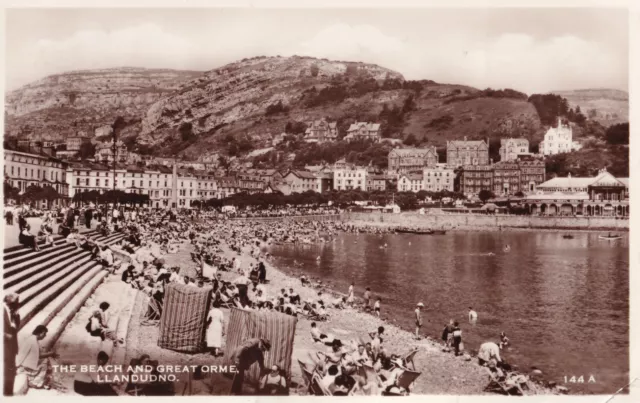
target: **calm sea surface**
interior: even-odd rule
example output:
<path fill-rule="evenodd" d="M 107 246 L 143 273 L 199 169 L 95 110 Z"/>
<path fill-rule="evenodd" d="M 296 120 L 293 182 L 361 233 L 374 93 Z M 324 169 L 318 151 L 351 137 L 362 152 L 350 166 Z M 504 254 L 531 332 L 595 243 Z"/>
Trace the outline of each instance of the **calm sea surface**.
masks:
<path fill-rule="evenodd" d="M 575 239 L 563 239 L 561 233 L 507 232 L 453 232 L 445 235 L 431 236 L 404 234 L 393 235 L 341 234 L 332 242 L 316 245 L 276 245 L 271 250 L 279 267 L 290 272 L 303 272 L 330 282 L 333 288 L 346 293 L 350 281 L 355 281 L 357 294 L 361 297 L 366 287 L 371 287 L 374 297 L 381 296 L 383 316 L 395 318 L 401 327 L 413 330 L 413 309 L 418 301 L 426 304 L 424 333 L 439 338 L 445 323 L 451 318 L 461 323 L 465 348 L 476 351 L 482 342 L 492 340 L 498 342 L 501 330 L 507 333 L 512 346 L 503 352 L 505 359 L 526 371 L 533 365 L 542 370 L 546 378 L 564 385 L 564 377 L 584 376 L 585 384 L 566 384 L 575 393 L 612 393 L 628 383 L 629 359 L 629 253 L 628 234 L 618 241 L 601 240 L 595 233 L 574 233 Z M 473 306 L 479 317 L 476 325 L 468 324 L 468 306 Z M 511 246 L 509 253 L 502 250 L 505 243 Z M 586 383 L 591 374 L 596 383 Z"/>

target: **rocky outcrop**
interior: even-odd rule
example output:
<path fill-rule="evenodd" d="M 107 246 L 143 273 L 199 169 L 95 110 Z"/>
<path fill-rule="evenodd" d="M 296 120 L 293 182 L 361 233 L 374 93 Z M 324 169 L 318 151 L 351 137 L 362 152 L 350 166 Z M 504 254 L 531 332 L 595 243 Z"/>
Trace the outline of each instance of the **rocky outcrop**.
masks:
<path fill-rule="evenodd" d="M 355 72 L 381 81 L 388 77 L 405 80 L 399 73 L 374 65 L 359 63 L 327 61 L 329 60 L 295 56 L 290 58 L 274 57 L 259 57 L 230 64 L 208 72 L 184 85 L 176 92 L 152 105 L 147 112 L 142 123 L 142 132 L 138 140 L 145 142 L 152 142 L 157 140 L 153 133 L 161 130 L 178 126 L 183 123 L 192 123 L 194 134 L 206 133 L 222 125 L 226 125 L 258 114 L 263 115 L 268 106 L 280 102 L 287 106 L 295 106 L 303 91 L 313 86 L 320 88 L 329 84 L 332 78 L 345 75 L 348 68 Z"/>
<path fill-rule="evenodd" d="M 114 118 L 119 115 L 131 118 L 139 118 L 144 114 L 150 105 L 176 90 L 184 81 L 201 74 L 201 72 L 132 68 L 114 68 L 112 69 L 78 71 L 52 75 L 8 93 L 5 100 L 5 115 L 7 119 L 6 133 L 12 135 L 29 134 L 39 137 L 61 138 L 81 130 L 92 133 L 100 126 L 111 124 Z"/>

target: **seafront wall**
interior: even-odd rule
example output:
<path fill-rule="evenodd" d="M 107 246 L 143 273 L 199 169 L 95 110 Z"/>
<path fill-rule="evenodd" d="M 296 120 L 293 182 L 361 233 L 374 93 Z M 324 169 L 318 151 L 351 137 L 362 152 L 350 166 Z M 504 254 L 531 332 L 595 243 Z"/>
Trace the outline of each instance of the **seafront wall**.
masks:
<path fill-rule="evenodd" d="M 355 223 L 383 225 L 404 226 L 438 229 L 442 228 L 449 229 L 500 229 L 504 228 L 539 229 L 590 230 L 602 230 L 629 231 L 629 220 L 625 218 L 605 217 L 554 217 L 503 215 L 457 214 L 443 214 L 437 215 L 412 213 L 386 214 L 378 213 L 345 213 L 341 215 L 341 220 Z"/>
<path fill-rule="evenodd" d="M 554 217 L 503 215 L 461 214 L 422 214 L 410 212 L 395 214 L 387 213 L 347 212 L 342 214 L 326 215 L 287 216 L 287 217 L 236 218 L 232 220 L 245 220 L 256 221 L 311 220 L 320 221 L 331 220 L 349 222 L 357 225 L 406 226 L 436 229 L 481 230 L 504 229 L 512 228 L 517 229 L 582 230 L 619 231 L 629 231 L 629 218 L 601 217 Z"/>

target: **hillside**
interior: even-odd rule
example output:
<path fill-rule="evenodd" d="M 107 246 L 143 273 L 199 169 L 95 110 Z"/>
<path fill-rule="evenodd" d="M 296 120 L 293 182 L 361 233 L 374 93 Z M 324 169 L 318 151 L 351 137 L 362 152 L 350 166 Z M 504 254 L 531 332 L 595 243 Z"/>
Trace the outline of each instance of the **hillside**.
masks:
<path fill-rule="evenodd" d="M 575 109 L 579 106 L 583 114 L 589 118 L 598 121 L 604 126 L 608 126 L 629 121 L 629 96 L 627 92 L 613 89 L 582 89 L 584 90 L 564 91 L 552 91 L 557 94 L 567 99 L 571 107 Z"/>
<path fill-rule="evenodd" d="M 73 72 L 51 76 L 9 93 L 6 98 L 7 135 L 34 138 L 64 138 L 82 131 L 97 136 L 107 135 L 116 116 L 123 116 L 128 124 L 123 133 L 129 144 L 137 143 L 139 151 L 159 155 L 179 155 L 190 158 L 214 152 L 233 155 L 268 146 L 272 137 L 281 133 L 288 127 L 290 133 L 304 133 L 304 122 L 321 118 L 337 121 L 340 134 L 344 135 L 350 124 L 357 120 L 379 122 L 384 137 L 405 138 L 410 135 L 420 141 L 443 148 L 447 141 L 466 136 L 470 139 L 524 136 L 536 144 L 544 134 L 536 109 L 528 102 L 526 95 L 512 90 L 480 90 L 461 85 L 436 83 L 432 81 L 406 81 L 401 74 L 376 65 L 295 56 L 291 57 L 256 57 L 229 64 L 207 72 L 138 69 L 128 68 Z"/>
<path fill-rule="evenodd" d="M 111 69 L 77 71 L 49 76 L 8 93 L 5 99 L 5 135 L 28 136 L 34 139 L 50 138 L 55 139 L 63 139 L 80 131 L 90 134 L 105 134 L 100 130 L 96 133 L 95 129 L 112 124 L 116 116 L 120 115 L 132 121 L 139 121 L 150 105 L 176 90 L 185 81 L 202 73 L 200 72 L 134 68 L 115 68 Z"/>
<path fill-rule="evenodd" d="M 342 135 L 354 120 L 381 122 L 385 136 L 403 138 L 410 134 L 438 145 L 444 145 L 447 140 L 458 139 L 465 135 L 471 138 L 523 135 L 533 140 L 540 140 L 542 133 L 535 109 L 526 100 L 526 95 L 520 94 L 517 98 L 484 96 L 483 92 L 467 86 L 440 84 L 431 81 L 409 82 L 404 80 L 400 74 L 377 66 L 360 63 L 338 62 L 296 56 L 289 58 L 255 58 L 228 65 L 206 73 L 202 77 L 192 80 L 175 93 L 151 106 L 142 123 L 142 132 L 138 140 L 166 153 L 181 153 L 194 156 L 226 146 L 221 139 L 244 136 L 251 138 L 255 147 L 263 147 L 272 136 L 282 133 L 287 123 L 303 122 L 324 117 L 337 121 Z M 410 97 L 414 104 L 400 116 L 386 116 L 384 111 L 402 107 Z M 279 104 L 282 110 L 275 108 L 276 113 L 268 113 L 267 108 Z"/>

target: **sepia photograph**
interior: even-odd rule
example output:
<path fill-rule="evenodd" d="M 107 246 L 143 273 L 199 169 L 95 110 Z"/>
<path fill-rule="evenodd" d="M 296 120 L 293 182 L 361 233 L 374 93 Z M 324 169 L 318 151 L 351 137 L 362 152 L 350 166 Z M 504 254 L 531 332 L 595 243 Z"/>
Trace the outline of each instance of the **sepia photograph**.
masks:
<path fill-rule="evenodd" d="M 630 350 L 630 20 L 628 7 L 450 7 L 444 2 L 437 7 L 315 6 L 198 6 L 106 8 L 38 7 L 4 9 L 3 362 L 4 395 L 39 401 L 68 396 L 406 396 L 549 396 L 604 395 L 624 401 L 633 393 Z"/>

